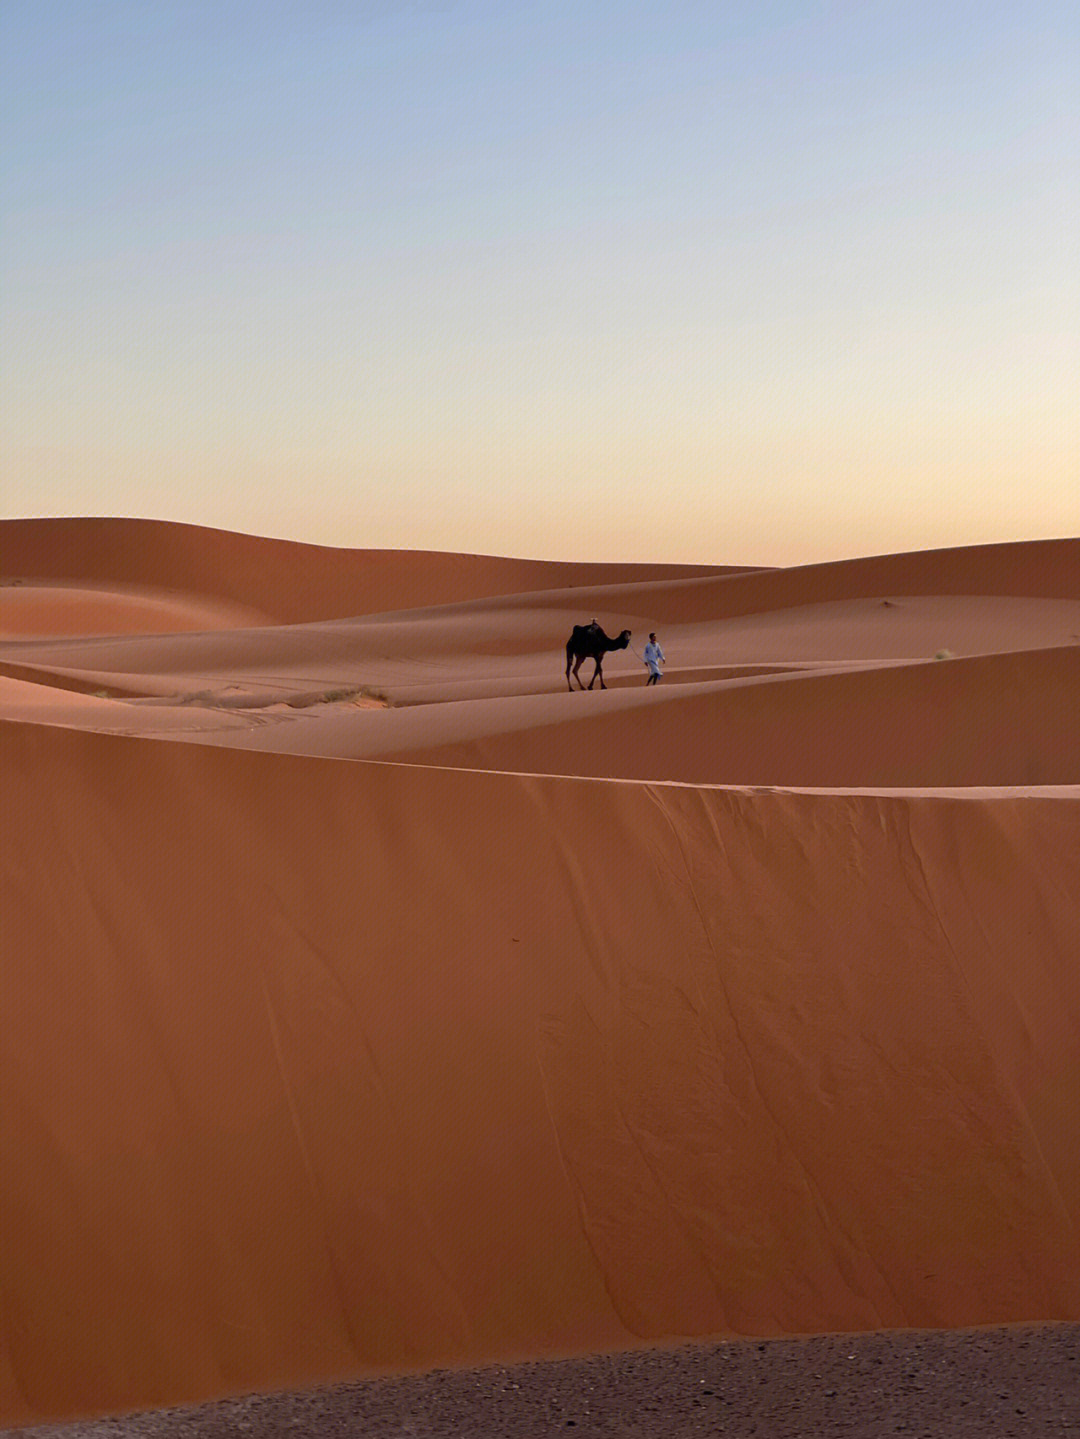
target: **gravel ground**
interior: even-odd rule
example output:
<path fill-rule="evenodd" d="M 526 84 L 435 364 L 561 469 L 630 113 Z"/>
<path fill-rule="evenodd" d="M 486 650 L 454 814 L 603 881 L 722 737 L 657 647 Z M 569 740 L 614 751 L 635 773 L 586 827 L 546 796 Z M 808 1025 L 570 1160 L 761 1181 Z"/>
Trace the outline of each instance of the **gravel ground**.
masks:
<path fill-rule="evenodd" d="M 1080 1324 L 959 1331 L 901 1331 L 703 1345 L 466 1371 L 440 1371 L 418 1376 L 347 1384 L 300 1393 L 248 1396 L 189 1409 L 158 1411 L 119 1418 L 2 1432 L 52 1439 L 265 1439 L 278 1435 L 412 1439 L 494 1439 L 499 1436 L 607 1435 L 646 1439 L 706 1435 L 753 1436 L 757 1439 L 862 1439 L 976 1436 L 980 1439 L 1027 1439 L 1080 1431 Z"/>

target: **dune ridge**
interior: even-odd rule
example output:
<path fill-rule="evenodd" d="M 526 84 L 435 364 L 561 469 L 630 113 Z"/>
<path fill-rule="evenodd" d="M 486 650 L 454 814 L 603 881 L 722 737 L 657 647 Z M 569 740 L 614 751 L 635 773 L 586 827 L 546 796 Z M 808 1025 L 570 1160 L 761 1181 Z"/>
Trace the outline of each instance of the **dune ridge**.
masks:
<path fill-rule="evenodd" d="M 370 560 L 313 552 L 278 604 L 245 538 L 142 522 L 133 559 L 130 522 L 3 525 L 5 570 L 48 592 L 144 585 L 256 610 L 270 622 L 166 634 L 122 633 L 71 633 L 0 640 L 0 916 L 1 1191 L 0 1424 L 40 1422 L 360 1376 L 646 1347 L 689 1339 L 1080 1320 L 1080 968 L 1080 784 L 1075 745 L 1080 679 L 1080 545 L 1066 541 L 755 573 L 652 576 L 616 567 L 581 611 L 565 577 L 514 564 L 398 554 L 379 593 Z M 566 620 L 663 624 L 671 677 L 650 691 L 631 649 L 609 657 L 610 690 L 568 694 L 562 670 Z M 368 610 L 304 619 L 320 562 L 342 567 L 319 601 L 332 614 L 363 570 Z M 412 582 L 443 598 L 402 607 Z"/>
<path fill-rule="evenodd" d="M 289 624 L 388 609 L 427 606 L 552 585 L 603 584 L 608 577 L 650 579 L 711 573 L 706 567 L 687 565 L 628 565 L 537 561 L 426 551 L 358 550 L 318 546 L 154 519 L 81 518 L 0 519 L 0 579 L 34 576 L 93 582 L 97 588 L 174 589 L 264 611 L 268 623 Z"/>

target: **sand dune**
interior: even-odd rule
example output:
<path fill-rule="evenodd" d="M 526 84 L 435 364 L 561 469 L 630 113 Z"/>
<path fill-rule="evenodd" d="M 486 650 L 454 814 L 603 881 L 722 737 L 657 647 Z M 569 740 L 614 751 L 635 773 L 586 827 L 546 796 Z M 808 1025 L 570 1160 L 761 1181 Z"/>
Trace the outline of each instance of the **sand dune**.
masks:
<path fill-rule="evenodd" d="M 29 636 L 62 636 L 110 633 L 151 633 L 216 630 L 266 624 L 267 618 L 255 609 L 225 602 L 211 602 L 201 596 L 171 593 L 147 588 L 126 590 L 116 586 L 87 588 L 75 585 L 21 584 L 0 584 L 0 639 L 20 639 Z"/>
<path fill-rule="evenodd" d="M 292 623 L 386 610 L 410 608 L 555 586 L 586 585 L 734 572 L 731 566 L 715 570 L 697 566 L 584 564 L 536 561 L 418 551 L 344 550 L 263 538 L 180 524 L 120 518 L 0 520 L 0 580 L 34 577 L 90 582 L 98 589 L 173 589 L 259 610 L 273 623 Z"/>
<path fill-rule="evenodd" d="M 0 641 L 2 1017 L 0 1424 L 155 1406 L 351 1376 L 632 1348 L 689 1338 L 1080 1319 L 1080 822 L 1080 543 L 1008 546 L 745 574 L 586 567 L 558 567 L 459 557 L 353 555 L 150 523 L 68 521 L 0 525 L 4 572 L 48 609 L 58 590 L 118 597 L 183 594 L 178 616 L 219 622 L 147 634 L 152 607 L 107 609 L 115 633 L 48 635 L 24 597 L 22 637 Z M 662 627 L 670 677 L 652 691 L 632 650 L 608 657 L 611 690 L 567 694 L 561 650 L 569 622 L 598 614 L 610 629 Z"/>
<path fill-rule="evenodd" d="M 363 728 L 351 719 L 334 721 L 342 752 L 473 768 L 648 779 L 659 773 L 684 783 L 834 787 L 912 787 L 1079 784 L 1078 716 L 1080 712 L 1080 647 L 827 672 L 818 670 L 685 685 L 667 694 L 661 706 L 639 685 L 600 697 L 569 719 L 561 697 L 547 696 L 458 705 L 434 722 L 427 708 L 388 712 Z M 274 749 L 303 739 L 305 730 L 292 725 L 284 737 L 276 730 L 237 734 L 228 742 Z"/>

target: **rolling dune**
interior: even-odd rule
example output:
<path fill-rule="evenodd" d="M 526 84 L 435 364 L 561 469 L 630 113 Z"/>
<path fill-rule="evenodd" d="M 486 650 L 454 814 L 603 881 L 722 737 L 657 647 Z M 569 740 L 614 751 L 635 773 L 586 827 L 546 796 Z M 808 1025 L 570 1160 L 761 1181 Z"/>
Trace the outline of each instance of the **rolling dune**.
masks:
<path fill-rule="evenodd" d="M 1080 763 L 1080 542 L 1056 542 L 888 557 L 780 572 L 551 565 L 474 557 L 327 551 L 146 521 L 27 521 L 0 524 L 4 576 L 21 579 L 0 650 L 2 1029 L 0 1424 L 28 1423 L 403 1371 L 634 1349 L 694 1339 L 1080 1320 Z M 562 648 L 570 624 L 597 614 L 610 632 L 660 630 L 671 668 L 653 690 L 631 648 L 605 660 L 610 690 L 567 693 Z"/>
<path fill-rule="evenodd" d="M 647 779 L 658 773 L 681 783 L 834 787 L 923 787 L 1079 784 L 1080 647 L 851 670 L 813 670 L 680 686 L 659 707 L 640 685 L 604 697 L 570 720 L 563 699 L 545 696 L 462 704 L 435 726 L 424 708 L 388 712 L 366 728 L 364 749 L 348 746 L 358 727 L 336 722 L 344 753 L 472 768 Z M 257 742 L 240 730 L 226 742 L 276 749 L 277 731 L 262 731 Z"/>
<path fill-rule="evenodd" d="M 287 624 L 386 610 L 415 608 L 557 585 L 604 585 L 609 579 L 644 580 L 734 572 L 730 567 L 711 571 L 697 566 L 585 564 L 535 561 L 417 551 L 350 551 L 251 536 L 181 524 L 125 518 L 0 520 L 0 580 L 43 577 L 91 584 L 101 590 L 174 590 L 262 611 L 270 623 Z"/>

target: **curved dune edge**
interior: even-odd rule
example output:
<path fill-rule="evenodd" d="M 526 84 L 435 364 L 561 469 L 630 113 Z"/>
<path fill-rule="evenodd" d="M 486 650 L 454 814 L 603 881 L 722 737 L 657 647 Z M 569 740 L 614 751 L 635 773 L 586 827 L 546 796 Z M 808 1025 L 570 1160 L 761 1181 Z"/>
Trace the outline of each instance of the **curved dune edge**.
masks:
<path fill-rule="evenodd" d="M 1080 714 L 1080 648 L 1067 648 L 822 672 L 814 671 L 672 686 L 656 693 L 640 685 L 594 696 L 532 695 L 409 708 L 385 713 L 374 724 L 360 725 L 347 713 L 314 725 L 242 730 L 193 738 L 231 746 L 366 759 L 400 759 L 439 767 L 677 782 L 708 785 L 769 785 L 804 788 L 1036 786 L 1080 784 L 1076 715 Z"/>
<path fill-rule="evenodd" d="M 339 549 L 151 519 L 74 517 L 0 520 L 0 582 L 33 577 L 42 583 L 59 579 L 104 591 L 134 587 L 153 592 L 171 588 L 262 613 L 262 624 L 292 624 L 377 612 L 468 601 L 494 595 L 561 586 L 599 585 L 737 572 L 727 567 L 540 561 L 428 551 Z M 68 632 L 88 633 L 79 623 Z"/>
<path fill-rule="evenodd" d="M 5 723 L 0 729 L 6 795 L 0 911 L 5 917 L 0 1089 L 6 1100 L 2 1229 L 21 1238 L 1 1251 L 0 1421 L 10 1423 L 177 1403 L 346 1376 L 631 1347 L 678 1338 L 1080 1318 L 1080 1163 L 1073 1137 L 1080 1104 L 1080 812 L 1075 798 L 818 795 L 591 782 L 250 754 Z"/>
<path fill-rule="evenodd" d="M 481 612 L 494 602 L 528 609 L 573 608 L 582 614 L 636 613 L 670 625 L 691 622 L 705 614 L 724 618 L 870 596 L 980 595 L 1076 599 L 1080 539 L 1060 539 L 971 546 L 868 557 L 774 570 L 751 567 L 541 561 L 426 551 L 337 549 L 155 520 L 80 517 L 0 520 L 0 582 L 31 578 L 44 585 L 59 580 L 100 590 L 135 588 L 175 590 L 216 602 L 248 607 L 280 625 L 453 605 Z"/>
<path fill-rule="evenodd" d="M 328 707 L 318 699 L 357 691 L 295 687 L 292 692 L 235 684 L 176 700 L 109 704 L 84 696 L 109 693 L 125 697 L 115 675 L 61 678 L 39 668 L 0 662 L 0 716 L 126 733 L 149 733 L 232 747 L 325 757 L 398 760 L 441 767 L 718 785 L 770 785 L 788 788 L 860 788 L 1031 787 L 1080 783 L 1076 717 L 1080 710 L 1080 647 L 1066 647 L 935 661 L 809 669 L 645 689 L 639 682 L 591 695 L 548 693 L 491 696 L 489 680 L 474 700 L 421 704 L 390 710 L 377 698 Z M 384 709 L 378 716 L 358 713 L 358 704 Z M 110 680 L 111 691 L 97 691 L 102 678 Z"/>

